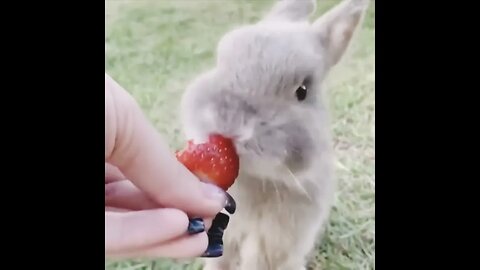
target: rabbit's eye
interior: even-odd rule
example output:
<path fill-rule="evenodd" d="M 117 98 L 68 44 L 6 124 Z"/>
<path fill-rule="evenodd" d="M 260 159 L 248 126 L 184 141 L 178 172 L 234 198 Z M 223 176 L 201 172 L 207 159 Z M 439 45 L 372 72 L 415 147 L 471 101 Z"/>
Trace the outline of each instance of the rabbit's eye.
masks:
<path fill-rule="evenodd" d="M 296 96 L 298 100 L 298 101 L 302 101 L 306 98 L 307 94 L 307 87 L 305 85 L 301 85 L 296 91 Z"/>

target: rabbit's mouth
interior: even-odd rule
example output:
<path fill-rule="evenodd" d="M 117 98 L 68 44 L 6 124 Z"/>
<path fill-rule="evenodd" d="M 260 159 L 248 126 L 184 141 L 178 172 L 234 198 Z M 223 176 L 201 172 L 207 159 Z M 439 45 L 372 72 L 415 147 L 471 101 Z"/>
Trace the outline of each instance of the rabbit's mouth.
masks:
<path fill-rule="evenodd" d="M 240 148 L 239 152 L 240 164 L 240 174 L 252 176 L 256 178 L 263 179 L 278 179 L 283 174 L 287 172 L 284 162 L 279 159 L 272 158 L 268 158 L 267 156 L 250 149 Z"/>
<path fill-rule="evenodd" d="M 309 165 L 314 157 L 316 146 L 314 142 L 314 136 L 307 129 L 297 122 L 293 121 L 288 121 L 281 125 L 257 128 L 253 129 L 249 136 L 245 136 L 243 139 L 239 138 L 234 140 L 235 146 L 238 154 L 244 167 L 255 167 L 260 164 L 262 168 L 268 167 L 274 170 L 287 170 L 294 173 L 305 170 Z"/>
<path fill-rule="evenodd" d="M 239 156 L 245 167 L 249 167 L 254 164 L 264 164 L 261 166 L 275 167 L 282 166 L 285 162 L 287 154 L 287 150 L 280 150 L 281 144 L 275 145 L 276 149 L 272 149 L 269 145 L 265 145 L 261 140 L 257 139 L 250 139 L 246 140 L 235 140 L 235 145 L 237 153 Z"/>

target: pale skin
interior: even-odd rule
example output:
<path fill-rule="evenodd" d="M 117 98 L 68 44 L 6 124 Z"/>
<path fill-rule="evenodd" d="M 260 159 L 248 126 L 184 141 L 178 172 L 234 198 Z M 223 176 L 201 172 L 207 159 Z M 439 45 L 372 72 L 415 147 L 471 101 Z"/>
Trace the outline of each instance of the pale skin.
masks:
<path fill-rule="evenodd" d="M 190 235 L 187 232 L 189 217 L 200 217 L 204 219 L 207 232 L 213 218 L 225 207 L 226 198 L 224 192 L 218 188 L 201 182 L 180 163 L 176 159 L 173 152 L 162 137 L 148 121 L 134 99 L 118 84 L 109 76 L 105 74 L 105 253 L 107 258 L 151 258 L 166 257 L 175 258 L 194 257 L 202 255 L 207 248 L 208 240 L 206 232 Z"/>

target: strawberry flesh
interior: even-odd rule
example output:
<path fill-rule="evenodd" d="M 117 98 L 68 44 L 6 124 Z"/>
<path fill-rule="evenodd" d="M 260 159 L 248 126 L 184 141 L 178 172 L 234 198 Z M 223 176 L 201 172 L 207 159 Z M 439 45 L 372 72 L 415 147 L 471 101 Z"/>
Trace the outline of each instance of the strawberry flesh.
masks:
<path fill-rule="evenodd" d="M 182 150 L 175 153 L 178 160 L 202 181 L 213 183 L 226 191 L 233 184 L 239 173 L 239 158 L 236 152 L 233 142 L 229 139 L 217 134 L 210 135 L 207 142 L 199 144 L 194 144 L 192 140 L 187 141 L 186 147 Z"/>

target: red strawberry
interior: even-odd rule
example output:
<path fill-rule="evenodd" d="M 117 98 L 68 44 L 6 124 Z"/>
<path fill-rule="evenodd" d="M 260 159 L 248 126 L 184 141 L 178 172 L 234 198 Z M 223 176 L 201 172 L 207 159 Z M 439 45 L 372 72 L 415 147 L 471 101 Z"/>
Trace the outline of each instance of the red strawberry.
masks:
<path fill-rule="evenodd" d="M 239 171 L 239 158 L 237 154 L 233 143 L 231 140 L 220 135 L 210 135 L 207 143 L 195 144 L 191 141 L 187 141 L 187 145 L 183 150 L 175 152 L 177 159 L 202 181 L 210 182 L 220 187 L 226 191 L 234 182 L 238 175 Z"/>

